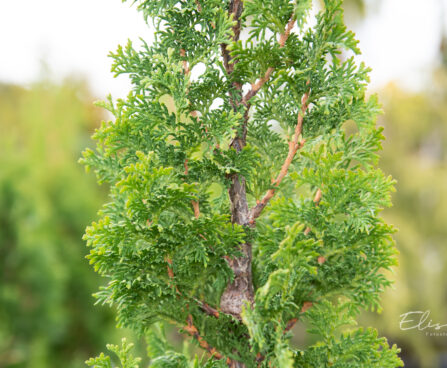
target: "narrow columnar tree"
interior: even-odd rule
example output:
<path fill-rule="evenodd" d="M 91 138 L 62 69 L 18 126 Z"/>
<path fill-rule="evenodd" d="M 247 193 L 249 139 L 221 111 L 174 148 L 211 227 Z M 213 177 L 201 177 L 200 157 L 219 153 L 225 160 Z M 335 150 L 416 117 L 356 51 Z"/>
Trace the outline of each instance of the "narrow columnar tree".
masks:
<path fill-rule="evenodd" d="M 138 8 L 146 19 L 152 18 L 156 29 L 154 44 L 135 49 L 130 42 L 113 54 L 115 75 L 128 74 L 134 87 L 126 99 L 101 103 L 114 115 L 115 121 L 105 123 L 95 132 L 96 150 L 85 150 L 83 162 L 96 171 L 99 181 L 110 184 L 110 199 L 100 212 L 100 220 L 87 229 L 85 238 L 91 249 L 89 259 L 99 273 L 110 280 L 97 294 L 98 301 L 116 306 L 119 324 L 147 333 L 152 367 L 401 367 L 396 346 L 392 347 L 372 329 L 354 328 L 355 317 L 361 309 L 379 309 L 379 294 L 391 282 L 381 273 L 396 264 L 396 252 L 391 236 L 393 229 L 378 216 L 381 209 L 389 205 L 394 181 L 376 168 L 382 136 L 374 121 L 380 109 L 375 97 L 365 98 L 369 69 L 354 58 L 359 52 L 353 33 L 344 26 L 341 0 L 325 0 L 322 8 L 311 11 L 311 0 L 137 0 Z M 174 351 L 163 336 L 161 322 L 172 324 L 191 336 L 206 353 L 200 361 Z M 303 321 L 314 343 L 306 347 L 293 347 L 290 343 L 296 321 Z M 120 356 L 124 367 L 135 367 L 138 362 L 130 354 L 128 344 L 110 347 Z M 110 367 L 110 358 L 103 355 L 87 362 L 94 367 Z"/>

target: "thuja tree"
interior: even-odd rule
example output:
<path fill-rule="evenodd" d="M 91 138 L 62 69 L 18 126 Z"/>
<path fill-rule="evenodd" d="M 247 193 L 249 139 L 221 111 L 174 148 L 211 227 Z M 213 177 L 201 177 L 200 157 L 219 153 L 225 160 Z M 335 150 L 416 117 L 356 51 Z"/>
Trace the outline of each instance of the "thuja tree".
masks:
<path fill-rule="evenodd" d="M 115 74 L 129 74 L 134 88 L 127 99 L 102 103 L 116 119 L 101 126 L 95 134 L 96 151 L 86 150 L 82 162 L 96 171 L 99 181 L 110 184 L 110 199 L 100 212 L 101 219 L 88 228 L 85 237 L 91 249 L 89 259 L 97 271 L 110 280 L 97 294 L 98 301 L 116 306 L 119 324 L 147 333 L 152 367 L 401 367 L 396 346 L 392 347 L 372 329 L 355 328 L 355 317 L 363 309 L 378 310 L 380 292 L 391 283 L 382 273 L 396 264 L 396 253 L 391 236 L 393 229 L 378 216 L 381 209 L 389 205 L 394 181 L 376 168 L 382 136 L 374 121 L 380 109 L 375 97 L 365 98 L 368 69 L 348 55 L 359 53 L 354 35 L 343 24 L 342 0 L 325 0 L 321 10 L 312 17 L 310 0 L 135 0 L 146 19 L 152 18 L 156 27 L 155 42 L 136 51 L 130 43 L 113 54 Z M 205 352 L 200 360 L 175 351 L 164 338 L 160 322 L 173 325 L 192 337 Z M 305 347 L 293 347 L 290 343 L 296 321 L 303 322 L 314 342 Z M 131 356 L 127 342 L 122 347 L 112 346 L 125 367 L 136 367 L 139 361 Z M 93 367 L 110 367 L 110 358 L 104 355 L 87 362 Z"/>

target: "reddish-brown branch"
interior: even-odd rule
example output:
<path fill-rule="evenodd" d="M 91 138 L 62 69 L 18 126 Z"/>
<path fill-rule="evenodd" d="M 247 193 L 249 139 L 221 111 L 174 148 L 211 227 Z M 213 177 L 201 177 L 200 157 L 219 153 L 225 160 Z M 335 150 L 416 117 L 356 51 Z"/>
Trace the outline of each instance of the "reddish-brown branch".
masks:
<path fill-rule="evenodd" d="M 255 96 L 265 83 L 269 80 L 272 73 L 273 73 L 274 69 L 273 67 L 269 67 L 266 71 L 263 77 L 259 78 L 257 82 L 252 84 L 251 86 L 251 90 L 247 92 L 247 93 L 243 98 L 243 104 L 247 104 L 247 103 L 251 98 Z"/>
<path fill-rule="evenodd" d="M 304 301 L 302 308 L 300 312 L 301 314 L 306 312 L 308 309 L 312 307 L 313 303 L 314 302 L 307 301 L 305 303 Z"/>
<path fill-rule="evenodd" d="M 243 99 L 243 104 L 246 105 L 251 98 L 255 96 L 262 87 L 270 78 L 272 73 L 273 73 L 274 69 L 273 67 L 269 67 L 261 78 L 257 82 L 252 84 L 251 90 L 247 92 Z M 286 42 L 295 23 L 293 14 L 289 21 L 283 34 L 281 34 L 279 41 L 280 48 L 284 47 Z"/>
<path fill-rule="evenodd" d="M 172 261 L 170 257 L 166 255 L 165 260 L 168 264 L 167 265 L 167 270 L 169 278 L 169 279 L 173 281 L 174 277 L 174 274 L 172 268 Z M 177 298 L 181 294 L 176 284 L 174 283 L 172 286 L 174 287 L 178 295 L 177 294 Z"/>
<path fill-rule="evenodd" d="M 284 330 L 284 334 L 290 331 L 296 323 L 298 320 L 298 318 L 294 318 L 290 320 L 289 320 Z"/>
<path fill-rule="evenodd" d="M 219 318 L 220 314 L 218 310 L 212 307 L 203 301 L 197 300 L 196 301 L 204 312 L 210 316 L 212 316 L 216 318 Z"/>
<path fill-rule="evenodd" d="M 223 355 L 218 352 L 215 348 L 210 346 L 200 335 L 197 328 L 194 326 L 193 321 L 192 315 L 189 315 L 187 321 L 187 325 L 183 329 L 194 338 L 198 341 L 199 345 L 209 353 L 213 356 L 212 357 L 218 360 L 223 359 Z"/>
<path fill-rule="evenodd" d="M 291 318 L 293 319 L 289 320 L 284 330 L 284 334 L 290 331 L 295 325 L 298 321 L 298 318 Z M 307 302 L 304 302 L 300 312 L 301 314 L 306 312 L 308 309 L 312 307 L 313 303 L 309 301 L 305 301 Z"/>
<path fill-rule="evenodd" d="M 187 175 L 188 175 L 189 168 L 188 167 L 188 159 L 185 159 L 184 166 L 185 169 L 184 174 Z"/>
<path fill-rule="evenodd" d="M 194 326 L 193 321 L 192 315 L 190 314 L 187 319 L 187 325 L 183 329 L 194 338 L 198 341 L 199 345 L 209 353 L 214 359 L 219 360 L 224 359 L 224 357 L 221 353 L 217 351 L 217 349 L 209 345 L 209 344 L 204 338 L 200 336 L 198 329 Z M 233 368 L 240 367 L 239 363 L 228 357 L 226 359 L 226 363 L 228 367 Z"/>
<path fill-rule="evenodd" d="M 185 59 L 182 61 L 183 71 L 185 75 L 189 75 L 190 71 L 187 60 Z M 186 52 L 184 48 L 180 49 L 180 55 L 181 57 L 185 57 L 186 56 Z"/>
<path fill-rule="evenodd" d="M 265 359 L 265 356 L 258 352 L 256 356 L 256 362 L 258 367 L 260 367 L 262 363 Z"/>
<path fill-rule="evenodd" d="M 192 204 L 194 212 L 194 215 L 196 219 L 199 218 L 200 214 L 199 202 L 197 201 L 192 200 Z"/>
<path fill-rule="evenodd" d="M 166 262 L 168 263 L 167 267 L 168 273 L 168 275 L 170 279 L 174 278 L 174 274 L 171 267 L 172 265 L 172 260 L 168 257 L 166 257 Z"/>
<path fill-rule="evenodd" d="M 317 259 L 318 264 L 321 265 L 325 263 L 326 262 L 326 258 L 323 256 L 319 256 Z"/>
<path fill-rule="evenodd" d="M 269 189 L 262 199 L 251 209 L 250 214 L 250 222 L 253 224 L 257 217 L 259 217 L 262 211 L 268 203 L 275 193 L 276 189 L 282 181 L 287 174 L 289 168 L 297 151 L 303 147 L 305 141 L 302 137 L 302 133 L 303 121 L 305 113 L 308 107 L 309 92 L 306 92 L 303 96 L 301 110 L 298 115 L 297 123 L 293 140 L 289 142 L 289 149 L 288 154 L 285 160 L 277 177 L 273 180 L 272 184 L 275 188 Z"/>
<path fill-rule="evenodd" d="M 291 31 L 293 28 L 295 24 L 295 21 L 294 16 L 293 14 L 287 25 L 285 31 L 280 37 L 279 43 L 281 48 L 284 47 L 285 44 L 289 36 Z"/>
<path fill-rule="evenodd" d="M 218 319 L 220 315 L 218 310 L 212 307 L 208 304 L 207 303 L 197 299 L 196 298 L 192 298 L 207 315 L 212 316 Z M 174 278 L 174 274 L 172 268 L 172 261 L 170 257 L 166 256 L 165 259 L 168 264 L 167 266 L 167 270 L 169 278 L 169 279 L 173 280 Z M 176 291 L 178 295 L 178 296 L 182 295 L 177 286 L 176 284 L 175 287 Z"/>

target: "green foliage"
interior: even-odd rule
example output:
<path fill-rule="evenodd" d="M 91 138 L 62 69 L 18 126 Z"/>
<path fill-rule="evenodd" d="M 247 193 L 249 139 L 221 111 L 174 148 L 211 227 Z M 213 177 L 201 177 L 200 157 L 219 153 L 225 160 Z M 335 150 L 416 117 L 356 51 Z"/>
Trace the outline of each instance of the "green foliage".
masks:
<path fill-rule="evenodd" d="M 162 168 L 153 151 L 147 155 L 139 151 L 136 154 L 138 161 L 125 167 L 122 172 L 122 179 L 117 182 L 111 194 L 112 201 L 102 211 L 103 218 L 87 229 L 86 237 L 89 246 L 93 247 L 89 259 L 99 273 L 114 278 L 107 287 L 97 294 L 99 301 L 111 303 L 116 299 L 120 299 L 119 318 L 123 324 L 131 322 L 137 327 L 143 322 L 147 323 L 161 316 L 180 323 L 186 319 L 185 311 L 188 303 L 194 303 L 194 298 L 201 298 L 204 290 L 197 290 L 197 283 L 207 285 L 208 302 L 216 303 L 218 294 L 231 276 L 223 257 L 234 253 L 233 249 L 243 238 L 243 230 L 229 224 L 227 216 L 211 213 L 194 220 L 191 211 L 191 200 L 198 199 L 196 185 L 180 182 L 172 167 Z M 175 278 L 170 279 L 166 270 L 168 257 L 171 261 Z M 185 298 L 179 301 L 176 288 L 180 288 Z"/>
<path fill-rule="evenodd" d="M 175 352 L 172 346 L 167 342 L 162 324 L 155 324 L 153 329 L 149 330 L 146 335 L 146 340 L 148 344 L 148 356 L 152 359 L 148 368 L 223 368 L 228 366 L 221 361 L 199 359 L 196 354 L 193 359 L 187 351 L 183 353 Z M 113 368 L 112 361 L 117 358 L 121 368 L 139 368 L 140 358 L 135 358 L 132 353 L 133 348 L 133 344 L 127 343 L 126 339 L 123 339 L 121 347 L 114 345 L 107 345 L 107 349 L 115 354 L 111 357 L 102 353 L 98 357 L 89 359 L 86 363 L 88 366 L 96 368 Z"/>
<path fill-rule="evenodd" d="M 90 268 L 85 259 L 86 252 L 81 240 L 86 221 L 92 220 L 98 207 L 105 197 L 104 192 L 99 190 L 94 181 L 84 175 L 83 171 L 74 161 L 88 141 L 88 136 L 102 114 L 91 106 L 91 97 L 85 84 L 71 79 L 57 85 L 44 79 L 27 89 L 8 85 L 0 85 L 0 219 L 0 366 L 5 367 L 43 368 L 60 366 L 71 367 L 81 367 L 85 359 L 115 335 L 113 314 L 106 310 L 94 312 L 89 298 L 99 285 L 99 279 Z"/>
<path fill-rule="evenodd" d="M 107 349 L 115 354 L 118 358 L 122 368 L 137 368 L 142 358 L 134 358 L 130 351 L 134 348 L 132 343 L 127 343 L 126 339 L 123 337 L 121 347 L 117 345 L 108 344 Z M 86 363 L 88 366 L 96 368 L 112 368 L 111 360 L 109 356 L 104 356 L 106 355 L 102 354 L 98 357 L 89 359 Z"/>
<path fill-rule="evenodd" d="M 241 362 L 246 367 L 399 367 L 398 349 L 377 336 L 373 329 L 347 330 L 361 309 L 380 310 L 380 293 L 391 284 L 383 273 L 396 265 L 396 252 L 391 236 L 395 230 L 381 219 L 380 212 L 389 205 L 394 182 L 376 167 L 383 137 L 375 122 L 380 109 L 376 97 L 365 98 L 369 69 L 352 57 L 340 58 L 341 52 L 359 54 L 354 34 L 344 27 L 342 0 L 326 0 L 312 27 L 307 26 L 311 1 L 245 1 L 243 12 L 229 11 L 238 1 L 135 1 L 145 16 L 156 18 L 156 42 L 137 51 L 130 43 L 113 54 L 115 74 L 129 74 L 134 87 L 127 99 L 101 103 L 116 119 L 105 123 L 95 132 L 96 150 L 85 150 L 82 162 L 95 171 L 99 181 L 110 184 L 110 199 L 100 212 L 100 219 L 88 228 L 84 237 L 90 249 L 89 259 L 99 273 L 110 280 L 97 294 L 98 302 L 117 306 L 119 324 L 148 334 L 152 367 L 226 366 L 225 360 Z M 254 303 L 247 302 L 241 316 L 219 311 L 221 295 L 236 276 L 227 260 L 243 259 L 244 244 L 252 244 Z M 191 334 L 200 346 L 215 356 L 201 362 L 171 348 L 163 338 L 148 331 L 155 322 L 168 322 Z M 235 218 L 235 179 L 245 189 L 237 199 L 254 208 L 272 186 L 272 180 L 284 166 L 289 171 L 260 216 L 240 224 Z M 317 342 L 304 350 L 291 346 L 290 322 L 302 318 Z M 294 138 L 303 145 L 287 168 L 284 160 L 292 150 Z M 239 29 L 248 29 L 248 38 L 238 40 Z M 283 30 L 295 20 L 297 25 L 289 35 Z M 92 364 L 110 364 L 104 355 Z M 303 129 L 294 137 L 297 125 L 303 119 Z M 322 199 L 311 200 L 321 190 Z M 126 356 L 127 346 L 119 351 Z"/>

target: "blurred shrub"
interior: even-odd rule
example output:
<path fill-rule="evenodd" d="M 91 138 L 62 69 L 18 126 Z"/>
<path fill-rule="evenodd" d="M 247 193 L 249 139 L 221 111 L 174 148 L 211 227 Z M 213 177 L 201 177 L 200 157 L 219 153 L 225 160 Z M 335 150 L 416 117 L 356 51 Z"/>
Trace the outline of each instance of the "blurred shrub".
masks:
<path fill-rule="evenodd" d="M 90 143 L 89 137 L 95 125 L 101 121 L 100 110 L 93 107 L 89 93 L 84 83 L 73 81 L 67 81 L 59 85 L 43 81 L 28 89 L 0 84 L 0 367 L 82 367 L 85 359 L 103 348 L 105 340 L 109 341 L 114 322 L 111 312 L 105 309 L 93 308 L 94 300 L 91 295 L 98 287 L 98 279 L 84 257 L 87 252 L 81 238 L 86 224 L 94 219 L 96 210 L 104 200 L 104 194 L 98 188 L 93 177 L 85 175 L 81 166 L 77 164 L 81 149 Z"/>
<path fill-rule="evenodd" d="M 400 265 L 393 277 L 396 281 L 394 290 L 387 290 L 382 301 L 384 310 L 382 315 L 368 316 L 365 322 L 374 325 L 402 348 L 402 354 L 407 368 L 416 367 L 431 368 L 447 366 L 439 363 L 440 352 L 447 351 L 447 341 L 445 336 L 427 336 L 426 331 L 412 330 L 400 331 L 401 314 L 411 311 L 430 311 L 429 319 L 434 323 L 447 324 L 447 290 L 446 286 L 447 274 L 447 85 L 447 75 L 445 71 L 438 71 L 435 76 L 435 81 L 427 91 L 416 93 L 404 91 L 392 85 L 381 92 L 381 100 L 384 105 L 385 114 L 382 118 L 386 138 L 381 166 L 385 172 L 392 175 L 398 182 L 396 186 L 397 191 L 393 196 L 394 207 L 385 211 L 386 220 L 396 226 L 400 230 L 395 236 L 400 254 Z M 447 333 L 447 326 L 437 332 Z"/>

